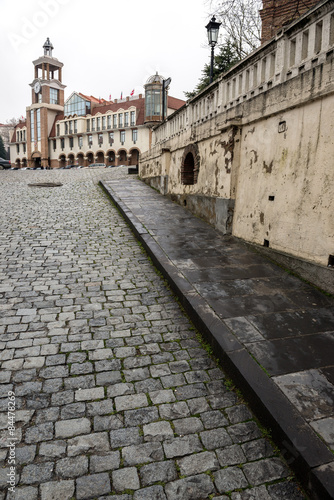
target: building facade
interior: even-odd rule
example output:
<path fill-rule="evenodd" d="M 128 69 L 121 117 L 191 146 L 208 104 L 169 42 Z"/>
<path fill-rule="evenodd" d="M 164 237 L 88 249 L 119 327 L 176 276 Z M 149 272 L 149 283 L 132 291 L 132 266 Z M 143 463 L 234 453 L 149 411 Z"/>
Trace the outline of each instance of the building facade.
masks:
<path fill-rule="evenodd" d="M 184 101 L 169 96 L 162 77 L 157 74 L 149 78 L 145 86 L 145 95 L 129 96 L 121 100 L 107 101 L 75 92 L 65 101 L 64 96 L 65 86 L 62 82 L 62 63 L 52 56 L 53 46 L 48 38 L 43 47 L 44 55 L 33 62 L 34 66 L 34 78 L 30 85 L 32 89 L 32 104 L 26 108 L 26 120 L 21 120 L 14 130 L 10 147 L 11 162 L 20 168 L 28 167 L 59 168 L 69 165 L 88 166 L 95 163 L 103 163 L 109 166 L 138 165 L 140 153 L 149 149 L 151 142 L 152 127 L 183 105 Z"/>

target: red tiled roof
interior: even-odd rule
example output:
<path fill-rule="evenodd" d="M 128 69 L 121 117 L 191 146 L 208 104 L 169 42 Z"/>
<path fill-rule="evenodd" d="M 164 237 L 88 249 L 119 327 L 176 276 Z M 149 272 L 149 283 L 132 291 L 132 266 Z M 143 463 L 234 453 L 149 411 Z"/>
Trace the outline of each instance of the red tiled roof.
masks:
<path fill-rule="evenodd" d="M 88 96 L 84 94 L 80 93 L 78 94 L 85 99 L 95 103 L 99 103 L 101 101 L 93 96 Z"/>
<path fill-rule="evenodd" d="M 186 104 L 186 101 L 170 96 L 168 96 L 168 108 L 176 110 L 180 108 L 185 104 Z"/>

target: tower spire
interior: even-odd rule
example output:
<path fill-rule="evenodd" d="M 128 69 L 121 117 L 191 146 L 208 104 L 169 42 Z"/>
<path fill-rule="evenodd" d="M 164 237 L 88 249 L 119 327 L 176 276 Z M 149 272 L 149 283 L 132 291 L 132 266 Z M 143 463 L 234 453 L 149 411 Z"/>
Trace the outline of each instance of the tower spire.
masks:
<path fill-rule="evenodd" d="M 52 51 L 54 47 L 50 41 L 49 37 L 47 37 L 47 39 L 43 46 L 44 51 L 44 55 L 52 57 Z"/>

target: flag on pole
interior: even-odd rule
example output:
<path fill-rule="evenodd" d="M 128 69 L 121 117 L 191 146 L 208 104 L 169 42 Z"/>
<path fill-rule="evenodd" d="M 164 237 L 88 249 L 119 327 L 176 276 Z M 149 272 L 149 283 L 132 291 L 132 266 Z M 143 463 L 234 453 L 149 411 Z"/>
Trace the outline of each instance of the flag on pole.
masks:
<path fill-rule="evenodd" d="M 111 93 L 109 96 L 109 101 L 111 101 Z"/>
<path fill-rule="evenodd" d="M 134 94 L 135 90 L 133 89 L 130 94 L 132 97 Z"/>
<path fill-rule="evenodd" d="M 120 99 L 124 98 L 123 97 L 123 93 L 121 91 L 121 95 Z"/>

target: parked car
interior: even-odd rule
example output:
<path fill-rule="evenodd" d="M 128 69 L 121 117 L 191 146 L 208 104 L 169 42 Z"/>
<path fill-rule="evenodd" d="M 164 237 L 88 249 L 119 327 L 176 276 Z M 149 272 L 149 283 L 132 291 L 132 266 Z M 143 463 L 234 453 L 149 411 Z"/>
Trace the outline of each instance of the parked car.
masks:
<path fill-rule="evenodd" d="M 0 157 L 0 170 L 5 169 L 10 169 L 11 167 L 11 162 L 8 160 L 4 159 Z"/>
<path fill-rule="evenodd" d="M 89 165 L 89 168 L 105 168 L 106 166 L 106 164 L 104 163 L 93 163 Z"/>

